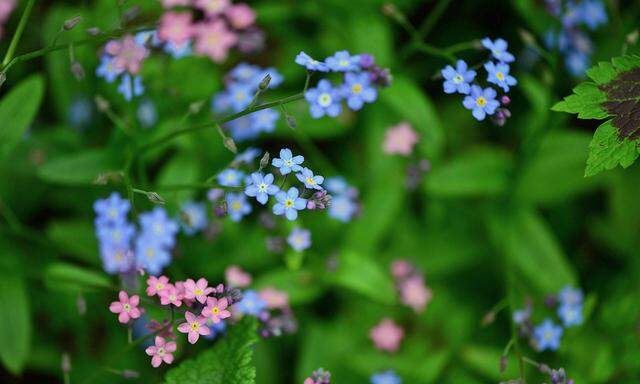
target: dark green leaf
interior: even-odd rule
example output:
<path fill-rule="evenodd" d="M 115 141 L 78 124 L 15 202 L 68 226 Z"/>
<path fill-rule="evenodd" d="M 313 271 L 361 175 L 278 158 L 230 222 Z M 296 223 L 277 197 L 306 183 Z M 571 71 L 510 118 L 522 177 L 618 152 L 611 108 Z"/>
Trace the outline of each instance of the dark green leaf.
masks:
<path fill-rule="evenodd" d="M 3 269 L 0 273 L 0 346 L 0 359 L 9 372 L 17 375 L 22 371 L 28 358 L 31 345 L 32 324 L 29 309 L 29 298 L 27 294 L 27 289 L 23 277 L 14 272 Z"/>
<path fill-rule="evenodd" d="M 65 263 L 52 263 L 46 267 L 44 274 L 44 280 L 45 284 L 49 289 L 70 292 L 77 292 L 94 291 L 102 289 L 110 289 L 112 286 L 110 280 L 104 273 Z"/>
<path fill-rule="evenodd" d="M 27 129 L 34 119 L 39 108 L 44 89 L 44 79 L 39 75 L 33 75 L 20 83 L 7 94 L 0 102 L 0 156 L 6 156 L 18 143 L 23 137 Z"/>

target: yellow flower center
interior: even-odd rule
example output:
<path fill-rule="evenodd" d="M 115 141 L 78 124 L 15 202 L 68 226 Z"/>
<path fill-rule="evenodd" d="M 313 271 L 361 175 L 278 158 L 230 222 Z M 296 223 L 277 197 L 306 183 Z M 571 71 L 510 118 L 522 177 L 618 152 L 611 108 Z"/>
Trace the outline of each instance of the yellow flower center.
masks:
<path fill-rule="evenodd" d="M 159 347 L 157 350 L 157 355 L 162 356 L 166 353 L 165 349 L 163 347 Z"/>
<path fill-rule="evenodd" d="M 154 251 L 153 248 L 147 248 L 146 253 L 147 260 L 148 259 L 152 259 L 154 255 Z"/>
<path fill-rule="evenodd" d="M 293 200 L 289 199 L 285 200 L 284 204 L 287 208 L 291 208 L 294 204 Z"/>
<path fill-rule="evenodd" d="M 198 288 L 193 292 L 198 296 L 203 294 L 203 291 L 201 289 Z"/>
<path fill-rule="evenodd" d="M 330 94 L 327 93 L 323 93 L 319 96 L 318 100 L 318 104 L 324 107 L 325 107 L 329 106 L 332 102 L 332 98 Z"/>
<path fill-rule="evenodd" d="M 162 290 L 164 288 L 164 284 L 160 283 L 157 283 L 155 287 L 156 287 L 156 290 Z"/>
<path fill-rule="evenodd" d="M 199 323 L 198 322 L 195 322 L 191 323 L 191 329 L 194 330 L 198 330 L 199 326 Z"/>
<path fill-rule="evenodd" d="M 347 60 L 341 60 L 339 63 L 340 66 L 345 67 L 349 65 L 349 61 Z"/>
<path fill-rule="evenodd" d="M 211 313 L 215 315 L 219 314 L 220 311 L 218 307 L 214 307 L 211 311 Z"/>
<path fill-rule="evenodd" d="M 126 303 L 128 304 L 124 304 L 123 307 L 125 312 L 129 312 L 131 309 L 131 308 L 130 304 Z"/>
<path fill-rule="evenodd" d="M 485 106 L 487 103 L 486 99 L 483 97 L 478 97 L 476 101 L 477 105 L 480 106 Z"/>
<path fill-rule="evenodd" d="M 496 78 L 501 81 L 505 80 L 503 79 L 505 78 L 503 73 L 501 72 L 496 72 Z"/>
<path fill-rule="evenodd" d="M 362 88 L 363 88 L 361 84 L 354 84 L 352 87 L 352 92 L 356 94 L 358 94 L 362 92 Z"/>
<path fill-rule="evenodd" d="M 307 179 L 306 177 L 306 182 L 307 184 L 311 184 L 311 185 L 315 184 L 315 180 L 314 182 L 313 178 L 309 177 Z"/>
<path fill-rule="evenodd" d="M 237 201 L 236 201 L 234 202 L 233 202 L 231 206 L 232 210 L 237 211 L 239 211 L 241 208 L 241 203 Z"/>

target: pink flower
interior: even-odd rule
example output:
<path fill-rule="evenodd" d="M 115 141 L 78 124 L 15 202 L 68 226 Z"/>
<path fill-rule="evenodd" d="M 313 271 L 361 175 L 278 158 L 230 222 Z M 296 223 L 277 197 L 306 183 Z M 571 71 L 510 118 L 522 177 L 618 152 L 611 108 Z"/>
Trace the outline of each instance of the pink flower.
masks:
<path fill-rule="evenodd" d="M 289 301 L 289 297 L 287 292 L 280 291 L 272 287 L 267 287 L 259 292 L 259 296 L 267 303 L 267 307 L 271 309 L 275 309 L 284 308 L 288 307 Z"/>
<path fill-rule="evenodd" d="M 370 330 L 369 336 L 374 343 L 376 348 L 380 350 L 393 352 L 397 350 L 404 335 L 404 331 L 402 327 L 398 326 L 392 319 L 384 318 L 380 323 Z"/>
<path fill-rule="evenodd" d="M 181 307 L 182 303 L 183 296 L 174 285 L 168 284 L 165 289 L 158 294 L 162 305 L 167 305 L 172 304 L 177 307 Z"/>
<path fill-rule="evenodd" d="M 170 41 L 176 45 L 180 45 L 186 42 L 192 37 L 194 32 L 192 24 L 192 17 L 191 13 L 185 13 L 167 12 L 162 16 L 158 30 L 158 37 L 164 41 Z"/>
<path fill-rule="evenodd" d="M 176 343 L 172 341 L 166 343 L 165 339 L 159 336 L 155 336 L 155 345 L 148 347 L 145 351 L 147 355 L 152 356 L 151 363 L 152 367 L 158 367 L 163 361 L 168 364 L 171 364 L 174 359 L 173 354 L 177 347 Z"/>
<path fill-rule="evenodd" d="M 250 26 L 254 23 L 256 18 L 256 14 L 254 10 L 245 3 L 239 3 L 241 4 L 234 5 L 226 9 L 225 13 L 230 22 L 231 26 L 237 29 L 244 29 Z"/>
<path fill-rule="evenodd" d="M 304 382 L 303 384 L 315 384 L 315 382 L 312 378 L 308 377 L 307 377 Z"/>
<path fill-rule="evenodd" d="M 106 52 L 114 57 L 113 64 L 114 68 L 121 70 L 126 70 L 130 73 L 136 75 L 139 71 L 143 60 L 148 54 L 148 50 L 142 45 L 137 44 L 133 36 L 128 35 L 118 41 L 110 41 L 105 47 Z"/>
<path fill-rule="evenodd" d="M 181 6 L 190 6 L 192 2 L 192 0 L 162 0 L 162 4 L 164 8 L 171 8 Z"/>
<path fill-rule="evenodd" d="M 161 323 L 154 319 L 150 320 L 144 327 L 153 332 L 158 332 L 157 335 L 163 338 L 168 339 L 174 339 L 175 335 L 173 332 L 173 328 L 169 321 L 170 320 L 165 320 Z"/>
<path fill-rule="evenodd" d="M 391 268 L 391 272 L 394 278 L 404 278 L 413 272 L 413 267 L 408 261 L 400 259 L 392 261 Z"/>
<path fill-rule="evenodd" d="M 418 141 L 418 136 L 411 126 L 406 121 L 388 129 L 387 129 L 383 146 L 383 151 L 388 154 L 398 154 L 407 156 L 411 154 L 414 146 Z"/>
<path fill-rule="evenodd" d="M 225 60 L 229 50 L 237 41 L 237 35 L 229 30 L 224 21 L 218 20 L 215 21 L 197 25 L 196 40 L 194 48 L 196 53 L 208 56 L 215 62 L 221 62 Z"/>
<path fill-rule="evenodd" d="M 209 318 L 216 324 L 218 323 L 223 319 L 230 317 L 231 313 L 226 309 L 228 306 L 228 299 L 225 297 L 219 299 L 211 297 L 207 299 L 207 304 L 203 310 L 202 315 Z"/>
<path fill-rule="evenodd" d="M 16 0 L 0 0 L 0 23 L 4 23 L 9 17 L 14 9 L 16 4 Z"/>
<path fill-rule="evenodd" d="M 208 287 L 208 283 L 206 279 L 201 278 L 196 282 L 192 279 L 187 279 L 184 285 L 184 298 L 189 299 L 194 299 L 203 304 L 208 301 L 207 300 L 208 295 L 214 291 L 214 288 Z"/>
<path fill-rule="evenodd" d="M 401 283 L 400 288 L 401 299 L 402 303 L 411 307 L 418 313 L 424 311 L 426 305 L 432 298 L 432 291 L 426 286 L 422 277 L 417 275 L 408 279 Z"/>
<path fill-rule="evenodd" d="M 118 319 L 120 323 L 126 324 L 131 319 L 138 319 L 141 315 L 141 311 L 137 307 L 139 303 L 139 295 L 134 295 L 129 297 L 126 291 L 119 291 L 119 301 L 113 302 L 110 305 L 109 310 L 113 313 L 118 313 Z"/>
<path fill-rule="evenodd" d="M 146 292 L 148 296 L 153 296 L 157 294 L 159 295 L 162 291 L 166 289 L 169 284 L 169 279 L 165 276 L 160 276 L 159 278 L 154 276 L 150 276 L 147 280 L 147 286 Z"/>
<path fill-rule="evenodd" d="M 220 14 L 226 10 L 231 4 L 230 0 L 196 0 L 195 6 L 200 9 L 204 12 L 209 16 L 214 16 Z"/>
<path fill-rule="evenodd" d="M 225 271 L 225 278 L 228 285 L 239 288 L 243 288 L 251 284 L 252 279 L 251 275 L 241 269 L 240 267 L 234 265 L 228 267 Z"/>
<path fill-rule="evenodd" d="M 178 330 L 183 333 L 188 333 L 188 343 L 195 344 L 199 338 L 200 335 L 209 335 L 211 331 L 205 324 L 206 322 L 206 318 L 202 316 L 196 316 L 188 310 L 185 314 L 186 321 L 188 322 L 182 323 L 178 326 Z"/>

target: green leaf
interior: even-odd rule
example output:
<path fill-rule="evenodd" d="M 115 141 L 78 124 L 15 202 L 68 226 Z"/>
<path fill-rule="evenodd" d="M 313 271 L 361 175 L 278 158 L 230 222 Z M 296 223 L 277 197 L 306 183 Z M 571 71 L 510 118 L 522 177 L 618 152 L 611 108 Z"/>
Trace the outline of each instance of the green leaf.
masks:
<path fill-rule="evenodd" d="M 3 269 L 0 273 L 0 314 L 0 347 L 0 359 L 9 372 L 17 375 L 21 373 L 29 356 L 31 344 L 32 325 L 29 309 L 29 299 L 24 280 L 21 276 L 15 273 L 11 273 L 7 270 Z"/>
<path fill-rule="evenodd" d="M 518 376 L 518 363 L 513 353 L 509 355 L 506 372 L 501 373 L 499 368 L 501 356 L 503 351 L 499 349 L 487 346 L 477 345 L 469 345 L 462 349 L 460 353 L 460 358 L 468 367 L 494 382 Z"/>
<path fill-rule="evenodd" d="M 322 287 L 318 284 L 317 279 L 310 271 L 302 270 L 290 270 L 282 268 L 274 270 L 262 275 L 256 280 L 254 285 L 258 289 L 272 287 L 285 292 L 289 295 L 289 304 L 294 305 L 308 303 L 318 298 L 322 292 Z"/>
<path fill-rule="evenodd" d="M 34 119 L 39 108 L 41 102 L 44 89 L 44 81 L 41 75 L 34 75 L 21 82 L 8 93 L 0 102 L 0 144 L 0 157 L 6 156 L 19 142 L 23 137 L 27 129 Z"/>
<path fill-rule="evenodd" d="M 228 334 L 213 347 L 201 353 L 197 357 L 183 362 L 179 366 L 168 371 L 166 377 L 166 384 L 207 384 L 214 383 L 237 384 L 250 384 L 255 382 L 256 370 L 252 363 L 253 345 L 257 342 L 256 319 L 252 317 L 244 317 L 240 322 L 230 328 Z"/>
<path fill-rule="evenodd" d="M 567 96 L 564 100 L 557 103 L 552 107 L 553 111 L 578 114 L 578 117 L 582 119 L 605 119 L 609 114 L 600 106 L 606 99 L 605 93 L 600 90 L 596 84 L 588 82 L 579 85 L 573 89 L 574 94 Z"/>
<path fill-rule="evenodd" d="M 48 161 L 38 169 L 38 176 L 42 179 L 49 182 L 68 185 L 83 185 L 92 184 L 99 175 L 109 172 L 116 172 L 121 168 L 118 160 L 111 151 L 99 149 L 97 150 L 89 150 L 55 158 Z"/>
<path fill-rule="evenodd" d="M 627 138 L 620 139 L 616 128 L 611 125 L 611 121 L 607 121 L 598 127 L 589 146 L 589 154 L 587 160 L 587 166 L 585 172 L 585 176 L 593 176 L 605 170 L 610 170 L 614 168 L 619 164 L 624 168 L 629 167 L 635 160 L 638 156 L 638 143 Z"/>
<path fill-rule="evenodd" d="M 97 240 L 94 233 L 94 228 L 90 221 L 83 219 L 60 221 L 54 221 L 48 225 L 46 231 L 47 237 L 57 244 L 63 249 L 80 260 L 94 264 L 98 264 L 98 247 Z"/>
<path fill-rule="evenodd" d="M 338 270 L 327 278 L 329 282 L 354 291 L 363 295 L 375 301 L 387 304 L 392 304 L 395 300 L 395 293 L 393 283 L 389 273 L 381 265 L 370 258 L 361 255 L 352 251 L 343 251 L 339 259 Z"/>
<path fill-rule="evenodd" d="M 80 292 L 95 291 L 103 289 L 111 289 L 112 285 L 108 277 L 102 272 L 87 269 L 67 263 L 58 262 L 53 263 L 46 267 L 44 274 L 44 282 L 48 289 L 70 292 Z"/>

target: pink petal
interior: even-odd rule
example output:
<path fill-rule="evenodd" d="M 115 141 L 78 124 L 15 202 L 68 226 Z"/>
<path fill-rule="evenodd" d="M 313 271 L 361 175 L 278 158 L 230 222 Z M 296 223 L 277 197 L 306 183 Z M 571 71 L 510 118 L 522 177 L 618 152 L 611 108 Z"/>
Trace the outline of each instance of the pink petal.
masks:
<path fill-rule="evenodd" d="M 166 351 L 171 353 L 175 351 L 176 351 L 177 345 L 175 342 L 169 342 L 165 344 L 165 349 Z"/>
<path fill-rule="evenodd" d="M 162 360 L 163 359 L 159 356 L 156 355 L 152 357 L 151 361 L 151 365 L 155 368 L 156 368 L 161 365 Z"/>
<path fill-rule="evenodd" d="M 188 339 L 189 343 L 194 344 L 196 343 L 199 338 L 199 333 L 194 331 L 190 331 L 188 334 Z"/>
<path fill-rule="evenodd" d="M 128 313 L 123 311 L 123 312 L 120 313 L 118 317 L 119 322 L 125 324 L 130 320 L 130 317 Z"/>
<path fill-rule="evenodd" d="M 197 320 L 200 325 L 204 325 L 205 324 L 207 320 L 206 317 L 202 316 L 198 316 L 197 319 Z"/>
<path fill-rule="evenodd" d="M 228 300 L 225 296 L 218 301 L 218 306 L 220 310 L 223 310 L 228 307 Z"/>
<path fill-rule="evenodd" d="M 123 311 L 123 307 L 122 303 L 118 302 L 112 302 L 109 308 L 110 312 L 115 313 L 119 313 Z"/>
<path fill-rule="evenodd" d="M 196 321 L 196 316 L 192 313 L 188 311 L 185 314 L 185 316 L 186 320 L 190 323 L 194 323 L 192 322 Z"/>
<path fill-rule="evenodd" d="M 198 328 L 198 330 L 199 334 L 204 335 L 208 335 L 212 332 L 211 331 L 208 326 L 202 326 Z"/>
<path fill-rule="evenodd" d="M 206 279 L 204 278 L 200 278 L 197 283 L 197 285 L 200 289 L 204 290 L 207 287 L 208 283 Z"/>
<path fill-rule="evenodd" d="M 231 316 L 231 314 L 228 310 L 224 310 L 219 313 L 219 317 L 223 319 L 227 318 Z"/>
<path fill-rule="evenodd" d="M 155 339 L 155 345 L 159 347 L 160 347 L 164 346 L 166 342 L 164 338 L 160 336 L 156 336 Z"/>
<path fill-rule="evenodd" d="M 122 290 L 122 291 L 119 292 L 119 298 L 120 302 L 124 304 L 128 302 L 129 300 L 129 298 L 126 292 Z"/>
<path fill-rule="evenodd" d="M 137 308 L 132 308 L 129 313 L 129 316 L 130 314 L 131 318 L 136 319 L 140 317 L 141 315 L 141 311 Z"/>
<path fill-rule="evenodd" d="M 168 364 L 170 364 L 172 363 L 174 359 L 173 355 L 169 354 L 165 354 L 163 358 L 164 362 Z"/>
<path fill-rule="evenodd" d="M 134 295 L 130 297 L 129 301 L 130 305 L 134 307 L 138 306 L 140 299 L 138 295 Z"/>
<path fill-rule="evenodd" d="M 179 332 L 186 333 L 190 332 L 190 328 L 191 328 L 189 324 L 187 323 L 181 323 L 177 328 Z"/>
<path fill-rule="evenodd" d="M 148 354 L 146 355 L 152 356 L 157 352 L 157 348 L 154 346 L 149 346 L 149 347 L 145 349 L 145 352 Z"/>

